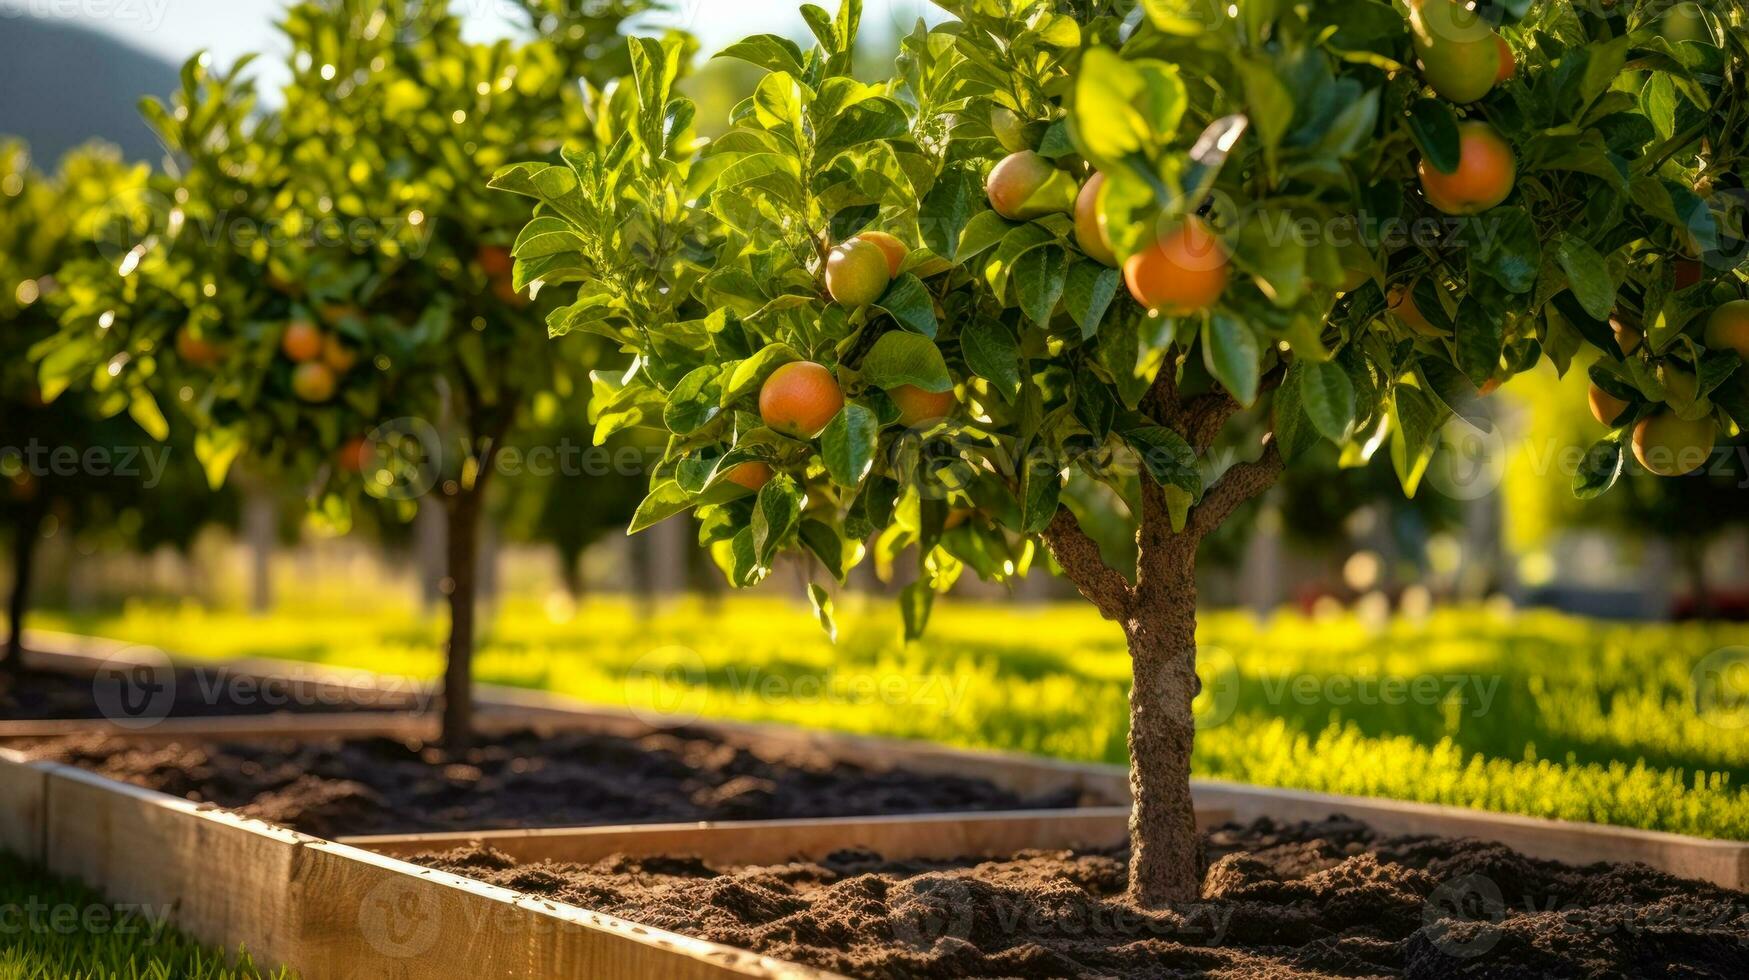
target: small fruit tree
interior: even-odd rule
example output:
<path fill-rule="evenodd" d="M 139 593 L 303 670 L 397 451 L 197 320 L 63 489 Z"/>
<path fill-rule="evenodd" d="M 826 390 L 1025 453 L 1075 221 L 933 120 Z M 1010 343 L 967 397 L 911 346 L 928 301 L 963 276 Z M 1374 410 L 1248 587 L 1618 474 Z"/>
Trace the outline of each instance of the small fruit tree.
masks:
<path fill-rule="evenodd" d="M 101 362 L 97 387 L 141 389 L 182 405 L 198 430 L 200 456 L 217 483 L 243 453 L 268 472 L 307 487 L 318 512 L 338 528 L 350 524 L 350 502 L 365 493 L 410 514 L 424 501 L 444 507 L 448 530 L 446 590 L 452 618 L 442 705 L 445 742 L 458 748 L 471 737 L 477 546 L 485 495 L 507 436 L 577 387 L 571 375 L 589 355 L 573 346 L 558 358 L 543 344 L 545 310 L 513 278 L 510 247 L 522 222 L 516 202 L 487 190 L 484 178 L 508 160 L 551 153 L 561 140 L 589 132 L 584 95 L 563 51 L 545 42 L 472 44 L 448 5 L 384 0 L 324 0 L 293 5 L 284 18 L 290 77 L 279 113 L 252 119 L 253 89 L 237 70 L 215 77 L 201 56 L 184 68 L 184 89 L 172 107 L 148 103 L 145 113 L 176 158 L 149 202 L 161 211 L 159 227 L 115 266 L 83 266 L 61 341 L 88 351 L 74 369 Z M 591 13 L 590 28 L 614 32 Z"/>
<path fill-rule="evenodd" d="M 115 460 L 140 438 L 132 423 L 104 418 L 130 410 L 142 426 L 162 437 L 164 420 L 153 403 L 124 400 L 104 406 L 73 398 L 52 407 L 47 405 L 59 392 L 52 384 L 40 385 L 31 365 L 31 351 L 56 333 L 55 307 L 60 289 L 54 272 L 71 259 L 96 253 L 97 231 L 91 218 L 114 198 L 145 186 L 147 168 L 125 164 L 113 149 L 95 147 L 73 151 L 52 178 L 32 167 L 27 148 L 16 142 L 0 142 L 0 362 L 0 510 L 11 530 L 13 556 L 6 645 L 0 649 L 0 671 L 17 672 L 31 584 L 35 548 L 52 507 L 75 525 L 139 492 L 139 481 L 130 477 L 139 454 L 133 452 L 120 468 Z"/>
<path fill-rule="evenodd" d="M 1640 458 L 1669 474 L 1702 465 L 1716 429 L 1749 419 L 1749 391 L 1728 328 L 1704 329 L 1718 292 L 1740 294 L 1731 216 L 1716 208 L 1741 163 L 1745 29 L 1710 16 L 1699 39 L 1674 44 L 1659 33 L 1659 4 L 1510 3 L 1479 14 L 1436 0 L 1407 11 L 1375 0 L 1073 2 L 989 0 L 942 2 L 959 19 L 906 37 L 894 77 L 869 85 L 849 77 L 860 9 L 850 0 L 835 15 L 803 7 L 818 47 L 753 36 L 722 52 L 768 71 L 721 140 L 693 139 L 690 106 L 671 92 L 678 51 L 635 41 L 633 78 L 601 112 L 605 149 L 503 170 L 494 183 L 540 201 L 517 249 L 520 276 L 580 283 L 577 302 L 550 320 L 555 333 L 602 332 L 639 353 L 636 371 L 598 389 L 603 417 L 666 428 L 670 446 L 632 529 L 690 510 L 735 585 L 758 583 L 781 552 L 801 550 L 838 577 L 872 545 L 888 559 L 914 544 L 919 578 L 902 595 L 908 632 L 922 629 L 933 595 L 967 568 L 999 581 L 1023 573 L 1039 541 L 1090 602 L 1124 628 L 1133 657 L 1131 896 L 1144 906 L 1198 897 L 1201 860 L 1189 789 L 1194 692 L 1197 545 L 1316 442 L 1332 440 L 1355 462 L 1387 451 L 1405 490 L 1416 492 L 1447 420 L 1486 423 L 1477 398 L 1546 356 L 1563 370 L 1586 343 L 1604 353 L 1596 378 L 1623 404 L 1574 477 L 1580 493 L 1602 492 L 1621 472 L 1628 433 Z M 1108 563 L 1075 514 L 1121 507 L 1137 530 L 1134 571 Z M 1705 263 L 1699 283 L 1677 289 L 1676 266 L 1684 256 Z M 1644 332 L 1642 344 L 1618 345 L 1611 316 Z"/>

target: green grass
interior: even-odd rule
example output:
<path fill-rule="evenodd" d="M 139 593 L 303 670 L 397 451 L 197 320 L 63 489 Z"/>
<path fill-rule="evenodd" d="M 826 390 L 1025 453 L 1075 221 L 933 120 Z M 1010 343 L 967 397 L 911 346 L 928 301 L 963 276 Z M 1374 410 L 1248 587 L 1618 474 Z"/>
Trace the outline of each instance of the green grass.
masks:
<path fill-rule="evenodd" d="M 232 958 L 196 943 L 168 927 L 169 908 L 139 909 L 111 904 L 77 883 L 43 873 L 14 856 L 0 852 L 0 980 L 256 980 L 267 977 L 283 980 L 292 976 L 284 971 L 269 973 L 256 968 L 245 952 Z"/>
<path fill-rule="evenodd" d="M 1551 613 L 1476 608 L 1440 611 L 1420 621 L 1219 613 L 1205 617 L 1200 637 L 1205 681 L 1195 761 L 1198 774 L 1259 784 L 1424 801 L 1734 839 L 1749 839 L 1749 715 L 1705 714 L 1694 707 L 1694 670 L 1710 653 L 1749 645 L 1744 627 L 1610 625 Z M 1019 607 L 942 603 L 925 641 L 904 646 L 892 607 L 878 602 L 841 608 L 841 642 L 829 645 L 803 608 L 769 600 L 737 599 L 715 606 L 686 601 L 645 621 L 625 603 L 597 600 L 577 609 L 516 600 L 500 609 L 477 663 L 482 680 L 570 694 L 584 700 L 1006 749 L 1078 760 L 1124 762 L 1128 663 L 1119 631 L 1079 605 Z M 399 606 L 349 607 L 326 603 L 257 619 L 243 613 L 140 604 L 116 613 L 39 624 L 114 636 L 199 656 L 275 656 L 424 677 L 438 674 L 442 617 Z M 1726 679 L 1749 694 L 1749 650 Z"/>

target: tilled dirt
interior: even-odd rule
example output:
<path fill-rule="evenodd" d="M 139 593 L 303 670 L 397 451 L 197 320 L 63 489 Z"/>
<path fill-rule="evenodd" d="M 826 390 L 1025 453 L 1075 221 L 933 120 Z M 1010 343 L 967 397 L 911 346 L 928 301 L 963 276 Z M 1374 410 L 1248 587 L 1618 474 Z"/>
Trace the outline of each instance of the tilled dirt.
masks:
<path fill-rule="evenodd" d="M 18 746 L 34 758 L 75 765 L 115 779 L 229 809 L 321 837 L 608 824 L 770 819 L 1074 807 L 1082 802 L 1069 792 L 1026 798 L 981 779 L 872 770 L 807 752 L 769 759 L 696 730 L 669 730 L 634 739 L 587 733 L 522 733 L 485 740 L 462 757 L 452 759 L 424 743 L 383 738 L 296 743 L 289 741 L 148 744 L 101 736 L 80 736 Z"/>
<path fill-rule="evenodd" d="M 1641 866 L 1599 865 L 1577 868 L 1527 858 L 1498 844 L 1437 838 L 1381 838 L 1354 821 L 1335 817 L 1317 824 L 1229 826 L 1211 834 L 1204 902 L 1171 911 L 1140 911 L 1124 903 L 1126 852 L 1024 852 L 1007 859 L 976 862 L 887 861 L 870 853 L 840 852 L 820 862 L 719 870 L 692 858 L 612 859 L 589 866 L 517 863 L 478 846 L 419 858 L 418 863 L 645 924 L 857 977 L 890 978 L 1009 977 L 1262 977 L 1740 978 L 1749 975 L 1749 895 L 1672 877 Z"/>

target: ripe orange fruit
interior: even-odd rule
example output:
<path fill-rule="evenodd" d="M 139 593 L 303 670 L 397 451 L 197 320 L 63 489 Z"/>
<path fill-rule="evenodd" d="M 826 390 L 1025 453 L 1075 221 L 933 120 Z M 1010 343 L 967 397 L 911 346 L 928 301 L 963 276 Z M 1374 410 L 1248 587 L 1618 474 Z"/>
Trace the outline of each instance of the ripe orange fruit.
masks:
<path fill-rule="evenodd" d="M 1599 423 L 1613 428 L 1615 421 L 1629 408 L 1629 403 L 1612 395 L 1594 383 L 1589 389 L 1589 406 L 1592 414 Z"/>
<path fill-rule="evenodd" d="M 355 368 L 360 356 L 357 349 L 335 334 L 329 334 L 324 338 L 322 359 L 336 374 L 344 374 Z"/>
<path fill-rule="evenodd" d="M 880 248 L 887 260 L 890 278 L 897 278 L 909 252 L 909 248 L 898 238 L 888 233 L 877 231 L 861 232 L 852 239 L 868 242 Z"/>
<path fill-rule="evenodd" d="M 830 369 L 818 363 L 802 361 L 786 364 L 774 371 L 761 388 L 759 402 L 762 419 L 773 430 L 799 438 L 810 439 L 818 435 L 842 408 L 844 403 L 843 393 Z"/>
<path fill-rule="evenodd" d="M 311 361 L 321 356 L 324 346 L 324 340 L 321 330 L 307 320 L 298 320 L 289 323 L 282 337 L 281 348 L 285 356 L 292 361 L 301 363 Z"/>
<path fill-rule="evenodd" d="M 490 245 L 482 245 L 477 249 L 476 259 L 481 268 L 491 278 L 510 278 L 513 274 L 514 260 L 509 249 L 502 246 Z"/>
<path fill-rule="evenodd" d="M 1495 78 L 1495 84 L 1497 85 L 1511 79 L 1516 73 L 1517 67 L 1515 55 L 1509 43 L 1496 33 L 1495 40 L 1499 54 L 1500 68 Z"/>
<path fill-rule="evenodd" d="M 770 465 L 759 461 L 750 461 L 738 465 L 729 470 L 723 477 L 728 481 L 753 491 L 759 491 L 774 475 Z"/>
<path fill-rule="evenodd" d="M 1401 322 L 1420 335 L 1432 338 L 1444 338 L 1450 334 L 1434 326 L 1421 312 L 1415 302 L 1413 294 L 1413 284 L 1400 285 L 1391 288 L 1387 298 L 1390 311 Z"/>
<path fill-rule="evenodd" d="M 1147 309 L 1166 315 L 1181 316 L 1207 308 L 1220 298 L 1229 282 L 1230 274 L 1228 254 L 1219 237 L 1198 217 L 1189 216 L 1170 227 L 1154 242 L 1129 258 L 1123 267 L 1130 294 Z"/>
<path fill-rule="evenodd" d="M 209 340 L 195 336 L 186 326 L 178 330 L 175 340 L 175 349 L 178 355 L 184 362 L 197 367 L 213 367 L 223 359 L 223 349 Z"/>
<path fill-rule="evenodd" d="M 991 171 L 987 184 L 987 194 L 993 209 L 1005 219 L 1020 221 L 1031 221 L 1053 213 L 1068 213 L 1074 209 L 1080 188 L 1073 176 L 1057 167 L 1048 159 L 1031 149 L 1007 156 Z"/>
<path fill-rule="evenodd" d="M 353 473 L 362 473 L 370 464 L 374 456 L 373 446 L 363 437 L 354 437 L 346 442 L 337 453 L 337 463 L 343 470 Z"/>
<path fill-rule="evenodd" d="M 863 307 L 878 301 L 890 285 L 889 260 L 884 250 L 876 243 L 863 239 L 853 238 L 834 248 L 828 256 L 825 272 L 826 289 L 837 304 L 854 309 Z"/>
<path fill-rule="evenodd" d="M 1749 301 L 1737 300 L 1722 305 L 1711 314 L 1705 327 L 1704 342 L 1710 350 L 1735 350 L 1745 361 L 1749 361 Z"/>
<path fill-rule="evenodd" d="M 292 386 L 294 394 L 303 401 L 314 403 L 323 403 L 333 399 L 337 386 L 337 378 L 333 371 L 325 364 L 314 361 L 298 364 L 292 375 Z"/>
<path fill-rule="evenodd" d="M 1711 419 L 1684 420 L 1672 414 L 1661 414 L 1644 420 L 1636 427 L 1633 438 L 1634 455 L 1646 469 L 1656 475 L 1667 477 L 1682 476 L 1702 468 L 1710 457 L 1716 443 L 1716 427 Z"/>
<path fill-rule="evenodd" d="M 1459 124 L 1460 156 L 1457 172 L 1449 174 L 1440 171 L 1423 158 L 1418 165 L 1418 174 L 1428 202 L 1444 213 L 1454 215 L 1473 215 L 1497 206 L 1511 194 L 1516 178 L 1516 160 L 1512 149 L 1494 129 L 1485 122 L 1469 121 Z"/>
<path fill-rule="evenodd" d="M 945 418 L 951 413 L 956 403 L 955 393 L 952 389 L 942 392 L 930 392 L 913 385 L 898 385 L 886 392 L 900 410 L 899 424 L 907 428 L 913 428 Z"/>
<path fill-rule="evenodd" d="M 1618 345 L 1624 355 L 1632 355 L 1639 349 L 1643 341 L 1643 335 L 1641 331 L 1616 319 L 1611 319 L 1611 327 Z"/>
<path fill-rule="evenodd" d="M 1074 215 L 1074 226 L 1077 243 L 1085 254 L 1104 265 L 1115 268 L 1119 265 L 1115 252 L 1104 229 L 1099 222 L 1097 205 L 1098 195 L 1105 182 L 1104 174 L 1095 172 L 1082 189 L 1077 199 Z"/>

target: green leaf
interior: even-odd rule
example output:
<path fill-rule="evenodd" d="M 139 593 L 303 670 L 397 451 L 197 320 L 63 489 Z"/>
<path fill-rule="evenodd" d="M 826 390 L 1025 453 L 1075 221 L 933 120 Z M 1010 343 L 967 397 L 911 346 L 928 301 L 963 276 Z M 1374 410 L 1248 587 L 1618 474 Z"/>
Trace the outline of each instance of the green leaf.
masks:
<path fill-rule="evenodd" d="M 1026 315 L 1041 327 L 1048 328 L 1056 306 L 1063 296 L 1068 268 L 1068 253 L 1060 247 L 1053 245 L 1024 253 L 1015 264 L 1012 276 L 1017 285 L 1016 290 L 1021 308 Z"/>
<path fill-rule="evenodd" d="M 894 280 L 885 293 L 874 305 L 889 315 L 904 328 L 932 339 L 937 333 L 938 325 L 934 310 L 934 300 L 921 280 L 913 274 L 905 273 Z"/>
<path fill-rule="evenodd" d="M 1320 434 L 1338 444 L 1346 440 L 1355 423 L 1354 389 L 1346 371 L 1334 362 L 1296 362 L 1289 373 L 1298 377 L 1284 379 L 1284 384 L 1297 380 L 1300 399 L 1306 415 Z"/>
<path fill-rule="evenodd" d="M 793 40 L 768 33 L 748 37 L 729 46 L 714 57 L 721 58 L 736 58 L 773 72 L 783 71 L 799 77 L 805 74 L 802 50 Z"/>
<path fill-rule="evenodd" d="M 196 457 L 202 466 L 210 488 L 217 492 L 225 483 L 230 469 L 245 447 L 241 431 L 234 428 L 212 426 L 201 428 L 196 435 L 194 448 Z"/>
<path fill-rule="evenodd" d="M 1440 423 L 1439 413 L 1425 393 L 1409 385 L 1397 384 L 1393 392 L 1390 413 L 1392 435 L 1391 452 L 1393 467 L 1407 496 L 1414 497 L 1435 449 L 1433 437 Z"/>
<path fill-rule="evenodd" d="M 1284 459 L 1291 462 L 1318 443 L 1321 436 L 1308 417 L 1301 396 L 1302 387 L 1296 380 L 1299 365 L 1297 361 L 1288 371 L 1288 376 L 1275 394 L 1273 408 L 1274 438 Z"/>
<path fill-rule="evenodd" d="M 664 423 L 669 430 L 678 435 L 688 435 L 714 420 L 722 409 L 722 367 L 713 364 L 698 368 L 688 373 L 670 394 L 663 412 Z"/>
<path fill-rule="evenodd" d="M 832 642 L 837 642 L 838 634 L 835 620 L 833 602 L 828 592 L 821 586 L 815 583 L 809 583 L 808 592 L 813 610 L 818 621 Z"/>
<path fill-rule="evenodd" d="M 775 370 L 785 364 L 801 360 L 801 356 L 786 344 L 776 343 L 767 346 L 749 358 L 736 365 L 730 376 L 730 381 L 723 391 L 721 404 L 725 407 L 758 390 Z"/>
<path fill-rule="evenodd" d="M 979 213 L 967 223 L 958 239 L 957 251 L 951 254 L 957 263 L 964 263 L 1001 243 L 1018 225 L 1003 218 L 996 211 L 986 210 Z"/>
<path fill-rule="evenodd" d="M 1024 533 L 1041 534 L 1051 523 L 1058 509 L 1062 488 L 1062 476 L 1058 470 L 1042 465 L 1035 461 L 1025 467 L 1024 474 L 1022 522 Z"/>
<path fill-rule="evenodd" d="M 1458 365 L 1471 382 L 1479 387 L 1487 382 L 1498 371 L 1506 334 L 1506 325 L 1500 315 L 1490 312 L 1473 296 L 1466 296 L 1460 304 L 1455 323 L 1455 342 Z"/>
<path fill-rule="evenodd" d="M 906 585 L 901 592 L 899 602 L 902 616 L 905 642 L 911 642 L 921 638 L 926 629 L 932 609 L 935 593 L 928 580 L 921 578 Z"/>
<path fill-rule="evenodd" d="M 834 482 L 841 486 L 854 489 L 860 485 L 871 469 L 878 438 L 879 424 L 873 412 L 861 405 L 850 401 L 830 421 L 821 436 L 821 455 L 828 474 Z"/>
<path fill-rule="evenodd" d="M 1600 440 L 1589 448 L 1578 466 L 1573 479 L 1573 493 L 1580 499 L 1592 499 L 1602 495 L 1614 486 L 1623 471 L 1625 460 L 1624 448 L 1618 436 L 1613 434 Z"/>
<path fill-rule="evenodd" d="M 1535 287 L 1542 262 L 1542 249 L 1536 227 L 1529 214 L 1520 206 L 1492 208 L 1486 215 L 1470 219 L 1468 227 L 1478 241 L 1470 253 L 1470 267 L 1473 273 L 1485 274 L 1513 293 L 1528 294 Z"/>
<path fill-rule="evenodd" d="M 1583 240 L 1573 235 L 1563 235 L 1556 248 L 1556 257 L 1562 269 L 1567 273 L 1573 293 L 1588 314 L 1598 320 L 1607 320 L 1614 310 L 1616 303 L 1616 284 L 1611 276 L 1605 259 Z"/>
<path fill-rule="evenodd" d="M 1447 174 L 1456 173 L 1460 159 L 1460 139 L 1456 116 L 1451 106 L 1443 101 L 1423 98 L 1417 100 L 1410 108 L 1407 119 L 1410 132 L 1421 153 L 1436 170 Z"/>
<path fill-rule="evenodd" d="M 1022 379 L 1019 347 L 1013 335 L 1001 321 L 988 317 L 979 317 L 966 326 L 960 333 L 961 349 L 967 365 L 976 375 L 989 381 L 1011 401 L 1019 394 Z"/>
<path fill-rule="evenodd" d="M 1175 70 L 1159 62 L 1128 61 L 1105 47 L 1093 47 L 1084 52 L 1076 78 L 1075 97 L 1070 116 L 1076 141 L 1085 155 L 1108 170 L 1132 154 L 1171 142 L 1188 103 L 1184 87 Z"/>
<path fill-rule="evenodd" d="M 1260 362 L 1262 351 L 1255 335 L 1245 323 L 1226 313 L 1218 312 L 1206 319 L 1201 333 L 1205 365 L 1213 376 L 1243 405 L 1250 406 L 1256 399 L 1260 382 Z"/>
<path fill-rule="evenodd" d="M 883 389 L 909 384 L 930 392 L 946 392 L 954 386 L 943 355 L 933 341 L 917 334 L 898 331 L 892 331 L 880 336 L 862 362 L 861 373 L 870 384 Z"/>
<path fill-rule="evenodd" d="M 1195 450 L 1178 432 L 1162 426 L 1150 425 L 1123 431 L 1123 439 L 1137 455 L 1143 466 L 1159 485 L 1177 487 L 1195 497 L 1202 492 L 1202 477 Z"/>
<path fill-rule="evenodd" d="M 969 242 L 975 244 L 972 233 L 974 227 L 992 221 L 1007 224 L 1000 216 L 988 210 L 982 180 L 975 174 L 963 168 L 949 171 L 939 178 L 921 203 L 918 213 L 918 222 L 924 243 L 931 251 L 951 261 L 962 262 L 971 254 L 965 251 Z M 1000 238 L 999 234 L 982 245 L 986 249 Z"/>
<path fill-rule="evenodd" d="M 141 387 L 132 392 L 128 407 L 129 414 L 141 428 L 154 439 L 161 441 L 169 436 L 169 425 L 157 403 L 150 393 Z"/>
<path fill-rule="evenodd" d="M 756 499 L 751 525 L 754 553 L 760 565 L 768 567 L 787 536 L 796 528 L 800 520 L 803 491 L 795 480 L 786 474 L 778 473 L 763 486 Z"/>
<path fill-rule="evenodd" d="M 1071 265 L 1066 276 L 1063 297 L 1064 307 L 1081 328 L 1083 339 L 1093 338 L 1117 294 L 1122 283 L 1121 272 L 1092 261 L 1078 261 Z"/>
<path fill-rule="evenodd" d="M 674 479 L 657 484 L 640 504 L 635 512 L 628 530 L 628 534 L 635 534 L 691 508 L 697 501 L 695 496 L 687 493 Z"/>
<path fill-rule="evenodd" d="M 799 536 L 805 547 L 817 557 L 830 574 L 841 582 L 845 580 L 848 571 L 844 561 L 844 540 L 832 526 L 820 520 L 807 518 L 802 521 L 799 531 Z"/>

